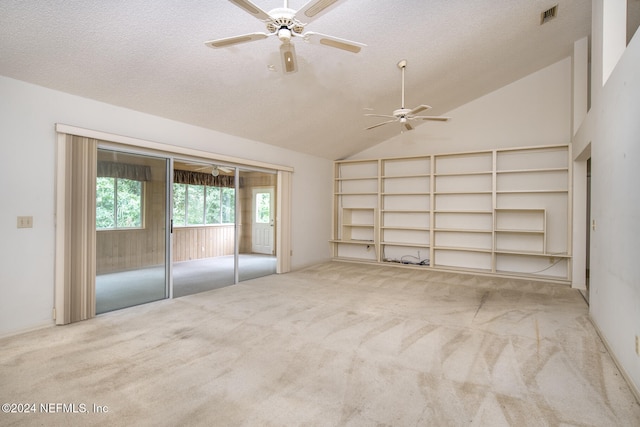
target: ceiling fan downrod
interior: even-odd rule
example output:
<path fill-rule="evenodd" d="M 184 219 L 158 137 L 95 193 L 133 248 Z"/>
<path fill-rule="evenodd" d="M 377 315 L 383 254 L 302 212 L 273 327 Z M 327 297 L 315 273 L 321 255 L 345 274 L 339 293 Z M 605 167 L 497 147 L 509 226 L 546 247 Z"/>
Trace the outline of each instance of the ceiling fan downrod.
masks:
<path fill-rule="evenodd" d="M 401 102 L 401 109 L 405 109 L 405 70 L 407 63 L 407 59 L 402 59 L 404 60 L 399 61 L 397 65 L 401 70 L 402 74 L 402 80 L 401 91 L 402 95 Z"/>

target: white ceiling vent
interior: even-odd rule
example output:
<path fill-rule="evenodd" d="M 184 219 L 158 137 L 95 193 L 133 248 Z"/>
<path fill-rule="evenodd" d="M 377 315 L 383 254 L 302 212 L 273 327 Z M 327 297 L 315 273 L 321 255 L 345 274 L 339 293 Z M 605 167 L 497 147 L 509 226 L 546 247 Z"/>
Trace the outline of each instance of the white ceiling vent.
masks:
<path fill-rule="evenodd" d="M 556 5 L 541 13 L 541 18 L 540 25 L 542 25 L 546 23 L 557 16 L 558 9 L 558 5 Z"/>

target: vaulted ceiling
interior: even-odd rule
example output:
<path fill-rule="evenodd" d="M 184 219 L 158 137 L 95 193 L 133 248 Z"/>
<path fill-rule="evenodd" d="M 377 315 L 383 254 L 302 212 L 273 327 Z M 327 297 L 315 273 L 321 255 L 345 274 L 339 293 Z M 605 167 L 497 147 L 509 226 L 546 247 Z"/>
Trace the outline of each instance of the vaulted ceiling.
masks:
<path fill-rule="evenodd" d="M 279 52 L 280 41 L 275 37 L 214 50 L 204 45 L 204 41 L 266 30 L 264 24 L 231 2 L 219 0 L 54 0 L 20 1 L 1 0 L 0 5 L 0 74 L 5 76 L 127 108 L 330 159 L 343 158 L 384 141 L 401 132 L 399 123 L 370 130 L 363 130 L 381 120 L 363 115 L 370 112 L 389 114 L 401 105 L 399 60 L 406 59 L 406 105 L 411 107 L 426 103 L 433 107 L 429 114 L 440 115 L 570 55 L 575 41 L 590 34 L 591 0 L 342 0 L 307 25 L 305 29 L 367 44 L 358 54 L 294 39 L 299 71 L 289 74 L 282 73 Z M 283 0 L 251 0 L 265 11 L 284 6 Z M 540 13 L 558 4 L 558 17 L 540 26 Z M 287 6 L 298 11 L 307 0 L 290 0 Z M 426 122 L 419 126 L 447 126 L 442 123 Z"/>

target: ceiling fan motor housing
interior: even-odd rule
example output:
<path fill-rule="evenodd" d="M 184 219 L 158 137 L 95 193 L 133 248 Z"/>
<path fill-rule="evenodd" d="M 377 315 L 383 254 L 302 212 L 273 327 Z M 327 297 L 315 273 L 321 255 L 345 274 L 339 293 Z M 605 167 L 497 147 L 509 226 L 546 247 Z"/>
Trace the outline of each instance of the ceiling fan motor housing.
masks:
<path fill-rule="evenodd" d="M 273 33 L 277 33 L 280 38 L 280 31 L 287 30 L 293 35 L 301 35 L 304 30 L 304 24 L 303 24 L 295 18 L 295 10 L 284 8 L 279 8 L 268 12 L 272 19 L 266 23 L 268 32 Z"/>
<path fill-rule="evenodd" d="M 405 108 L 399 108 L 401 109 L 394 110 L 393 115 L 398 118 L 400 118 L 403 123 L 406 122 L 407 116 L 410 112 L 412 110 Z"/>

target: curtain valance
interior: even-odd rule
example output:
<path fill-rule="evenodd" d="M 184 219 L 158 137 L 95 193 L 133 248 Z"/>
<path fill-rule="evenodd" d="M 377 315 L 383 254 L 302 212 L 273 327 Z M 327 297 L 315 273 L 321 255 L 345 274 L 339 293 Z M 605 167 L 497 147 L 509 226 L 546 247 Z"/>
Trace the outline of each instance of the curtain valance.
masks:
<path fill-rule="evenodd" d="M 235 177 L 230 175 L 223 175 L 213 176 L 212 174 L 208 173 L 180 170 L 176 169 L 174 172 L 174 183 L 194 185 L 202 185 L 218 187 L 222 187 L 235 188 Z"/>
<path fill-rule="evenodd" d="M 151 181 L 151 167 L 144 165 L 130 164 L 117 162 L 103 161 L 98 161 L 97 168 L 97 176 L 102 177 L 121 178 L 139 181 Z"/>

